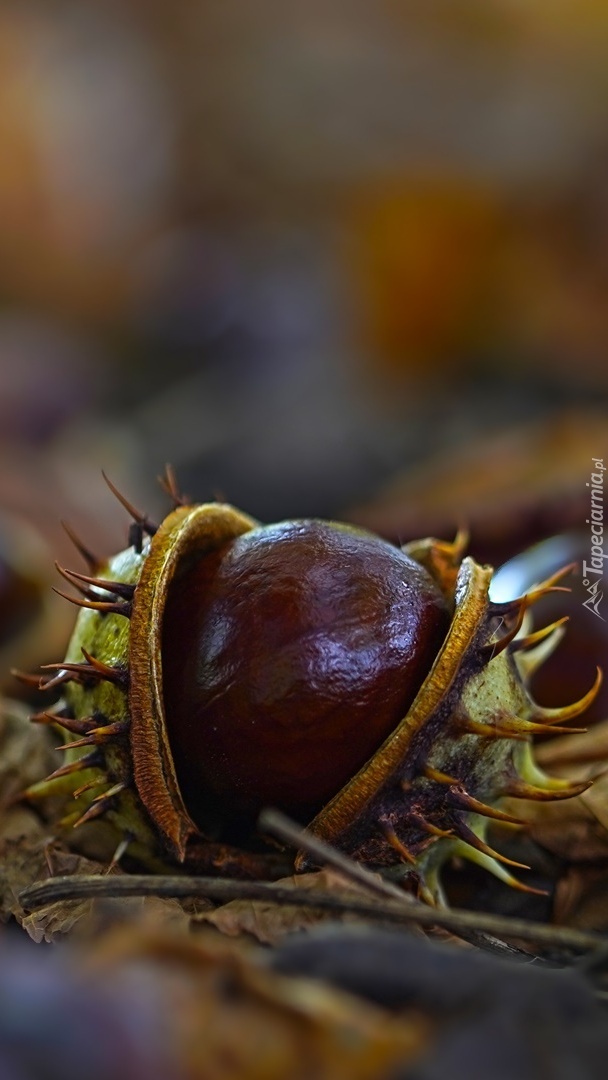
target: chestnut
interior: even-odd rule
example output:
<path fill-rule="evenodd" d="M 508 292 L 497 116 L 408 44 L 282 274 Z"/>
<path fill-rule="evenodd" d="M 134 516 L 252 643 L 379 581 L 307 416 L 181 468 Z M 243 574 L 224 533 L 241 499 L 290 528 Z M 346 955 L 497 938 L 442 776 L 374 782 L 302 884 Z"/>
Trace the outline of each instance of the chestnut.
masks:
<path fill-rule="evenodd" d="M 83 595 L 74 601 L 82 607 L 65 660 L 48 666 L 40 687 L 62 689 L 62 701 L 36 718 L 57 724 L 65 734 L 65 765 L 27 791 L 30 798 L 63 791 L 76 799 L 63 822 L 76 826 L 99 816 L 110 822 L 133 856 L 152 868 L 176 862 L 191 871 L 273 876 L 274 850 L 255 830 L 259 810 L 269 804 L 287 811 L 317 835 L 370 866 L 397 869 L 428 901 L 442 900 L 439 867 L 453 854 L 474 860 L 512 886 L 525 889 L 508 868 L 518 863 L 491 848 L 485 838 L 490 821 L 518 822 L 500 800 L 569 798 L 588 787 L 547 776 L 534 761 L 533 738 L 537 733 L 577 730 L 553 726 L 581 714 L 598 693 L 602 673 L 581 700 L 560 708 L 542 708 L 530 697 L 529 678 L 562 637 L 561 621 L 533 632 L 523 623 L 529 609 L 561 579 L 563 571 L 519 597 L 497 603 L 488 596 L 493 570 L 464 555 L 465 536 L 446 542 L 429 538 L 398 548 L 369 533 L 333 522 L 302 520 L 263 526 L 231 506 L 219 503 L 192 505 L 182 499 L 169 472 L 165 483 L 175 507 L 158 527 L 112 488 L 132 515 L 131 546 L 103 563 L 79 545 L 89 564 L 89 574 L 60 571 Z M 303 870 L 310 861 L 300 852 L 294 866 Z"/>
<path fill-rule="evenodd" d="M 435 658 L 450 623 L 446 601 L 426 570 L 399 549 L 365 532 L 320 521 L 293 521 L 253 529 L 194 562 L 173 580 L 168 593 L 162 629 L 163 684 L 168 737 L 184 802 L 197 825 L 204 829 L 222 821 L 233 835 L 253 830 L 259 811 L 266 805 L 277 806 L 304 823 L 312 819 L 374 753 L 406 713 Z"/>

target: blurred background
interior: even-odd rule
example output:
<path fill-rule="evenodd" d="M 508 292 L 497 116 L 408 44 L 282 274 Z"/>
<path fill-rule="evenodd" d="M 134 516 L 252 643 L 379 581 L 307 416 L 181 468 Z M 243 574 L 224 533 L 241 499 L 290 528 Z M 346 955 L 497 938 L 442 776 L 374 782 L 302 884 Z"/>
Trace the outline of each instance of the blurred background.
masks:
<path fill-rule="evenodd" d="M 584 526 L 590 458 L 608 454 L 608 8 L 601 0 L 175 0 L 0 0 L 0 567 L 0 590 L 13 599 L 0 610 L 0 642 L 11 641 L 36 605 L 30 582 L 48 577 L 54 557 L 75 564 L 58 521 L 66 517 L 101 554 L 125 543 L 125 515 L 100 480 L 102 466 L 135 503 L 162 515 L 164 502 L 155 477 L 171 461 L 186 492 L 199 500 L 223 497 L 263 520 L 312 515 L 348 517 L 398 540 L 470 526 L 474 552 L 499 563 L 533 540 Z M 53 634 L 61 640 L 73 618 L 61 605 L 52 609 Z M 23 652 L 56 651 L 48 627 Z"/>

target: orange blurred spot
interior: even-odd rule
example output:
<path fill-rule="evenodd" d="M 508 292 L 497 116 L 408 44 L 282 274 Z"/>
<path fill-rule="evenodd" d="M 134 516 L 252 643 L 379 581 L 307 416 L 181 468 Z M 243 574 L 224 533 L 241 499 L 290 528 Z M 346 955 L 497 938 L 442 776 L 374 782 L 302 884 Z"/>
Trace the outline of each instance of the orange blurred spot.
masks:
<path fill-rule="evenodd" d="M 442 175 L 394 182 L 368 191 L 358 198 L 350 217 L 350 266 L 361 319 L 362 335 L 375 360 L 389 370 L 421 369 L 432 363 L 450 364 L 477 339 L 489 313 L 489 282 L 500 238 L 502 211 L 497 194 L 475 182 Z"/>

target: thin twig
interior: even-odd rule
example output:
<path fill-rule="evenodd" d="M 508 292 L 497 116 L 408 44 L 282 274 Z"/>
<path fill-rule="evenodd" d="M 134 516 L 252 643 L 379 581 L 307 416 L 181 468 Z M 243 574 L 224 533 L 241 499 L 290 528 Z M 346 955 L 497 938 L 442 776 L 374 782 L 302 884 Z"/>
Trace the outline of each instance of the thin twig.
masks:
<path fill-rule="evenodd" d="M 237 900 L 252 900 L 360 915 L 375 921 L 415 924 L 428 927 L 440 927 L 455 933 L 481 930 L 504 938 L 513 938 L 581 952 L 602 948 L 607 942 L 607 936 L 564 927 L 556 927 L 520 919 L 472 911 L 432 908 L 413 900 L 407 903 L 402 900 L 365 900 L 338 894 L 318 892 L 265 882 L 249 882 L 217 878 L 157 875 L 94 876 L 57 877 L 28 887 L 20 895 L 20 903 L 29 911 L 60 901 L 113 897 L 145 896 L 166 897 L 202 897 L 218 902 Z"/>
<path fill-rule="evenodd" d="M 344 876 L 373 894 L 373 899 L 352 897 L 342 892 L 317 892 L 275 883 L 179 875 L 70 876 L 53 878 L 25 889 L 20 895 L 20 903 L 29 911 L 60 901 L 137 896 L 204 898 L 221 903 L 237 900 L 248 900 L 358 915 L 377 922 L 409 923 L 422 927 L 442 928 L 469 941 L 484 938 L 484 943 L 505 949 L 504 939 L 517 939 L 541 946 L 584 953 L 603 952 L 608 946 L 607 935 L 499 915 L 459 909 L 432 908 L 416 900 L 393 883 L 383 880 L 278 812 L 267 809 L 260 817 L 260 829 L 299 849 L 306 850 L 318 863 L 332 866 Z"/>
<path fill-rule="evenodd" d="M 272 835 L 298 850 L 303 849 L 320 864 L 331 866 L 353 882 L 364 887 L 375 894 L 408 903 L 413 902 L 413 898 L 396 885 L 384 879 L 329 845 L 298 825 L 281 812 L 273 809 L 266 809 L 261 812 L 258 819 L 259 832 Z"/>
<path fill-rule="evenodd" d="M 309 830 L 298 825 L 281 812 L 268 807 L 259 815 L 258 824 L 259 830 L 277 838 L 298 850 L 303 850 L 319 864 L 331 866 L 352 881 L 367 888 L 375 894 L 397 899 L 402 903 L 411 904 L 416 902 L 411 894 L 405 892 L 393 883 L 381 878 L 335 848 L 318 838 Z M 529 954 L 505 942 L 477 924 L 474 928 L 468 929 L 463 925 L 456 932 L 461 939 L 480 948 L 502 956 L 508 955 L 529 959 Z"/>

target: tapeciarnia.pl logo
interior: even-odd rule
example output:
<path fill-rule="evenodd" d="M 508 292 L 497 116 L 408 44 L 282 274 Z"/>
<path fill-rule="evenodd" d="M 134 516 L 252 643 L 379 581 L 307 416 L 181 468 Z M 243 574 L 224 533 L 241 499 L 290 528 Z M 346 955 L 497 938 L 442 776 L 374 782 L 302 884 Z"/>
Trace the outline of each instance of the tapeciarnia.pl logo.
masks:
<path fill-rule="evenodd" d="M 608 558 L 608 554 L 604 554 L 604 474 L 606 469 L 603 458 L 592 458 L 593 468 L 590 479 L 586 486 L 590 488 L 590 518 L 585 520 L 590 526 L 590 561 L 583 560 L 583 583 L 589 595 L 583 602 L 583 606 L 604 621 L 604 617 L 600 612 L 599 607 L 604 595 L 603 586 L 604 560 Z"/>

